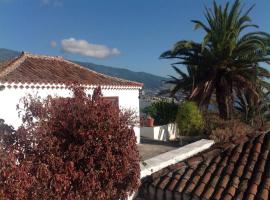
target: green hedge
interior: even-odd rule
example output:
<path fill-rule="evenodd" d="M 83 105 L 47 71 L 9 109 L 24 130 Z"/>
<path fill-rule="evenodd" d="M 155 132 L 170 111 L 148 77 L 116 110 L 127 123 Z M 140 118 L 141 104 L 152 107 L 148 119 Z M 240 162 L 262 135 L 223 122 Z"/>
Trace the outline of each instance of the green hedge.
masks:
<path fill-rule="evenodd" d="M 179 105 L 178 111 L 176 119 L 176 122 L 179 130 L 179 134 L 183 136 L 191 136 L 200 134 L 204 126 L 203 116 L 202 115 L 196 103 L 188 101 L 185 101 Z"/>

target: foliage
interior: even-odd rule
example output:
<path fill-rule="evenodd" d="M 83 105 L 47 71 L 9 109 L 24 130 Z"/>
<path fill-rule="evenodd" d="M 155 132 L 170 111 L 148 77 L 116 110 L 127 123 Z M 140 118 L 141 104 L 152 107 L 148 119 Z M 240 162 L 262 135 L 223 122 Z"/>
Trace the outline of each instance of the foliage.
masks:
<path fill-rule="evenodd" d="M 187 73 L 184 72 L 175 66 L 173 64 L 172 66 L 175 71 L 181 78 L 178 78 L 174 76 L 169 76 L 170 78 L 171 79 L 164 82 L 167 84 L 172 85 L 172 87 L 168 89 L 165 89 L 161 91 L 161 94 L 170 94 L 170 96 L 175 98 L 177 93 L 177 92 L 181 91 L 182 95 L 183 96 L 187 97 L 190 95 L 190 91 L 192 91 L 194 90 L 197 70 L 197 67 L 193 66 L 191 66 L 187 67 Z"/>
<path fill-rule="evenodd" d="M 205 12 L 206 24 L 197 20 L 193 20 L 196 29 L 201 28 L 205 33 L 203 41 L 199 43 L 191 41 L 183 40 L 176 43 L 172 49 L 163 53 L 160 58 L 175 59 L 181 60 L 173 65 L 186 65 L 188 75 L 175 67 L 180 78 L 174 78 L 169 82 L 175 85 L 171 92 L 175 93 L 178 90 L 188 92 L 188 99 L 196 101 L 200 107 L 207 107 L 214 93 L 218 105 L 220 116 L 225 119 L 232 119 L 234 99 L 233 95 L 236 90 L 245 90 L 255 97 L 259 97 L 256 88 L 256 83 L 262 85 L 266 88 L 269 88 L 269 83 L 263 78 L 270 78 L 269 72 L 264 68 L 261 65 L 270 63 L 270 35 L 264 32 L 248 32 L 248 28 L 258 28 L 257 25 L 252 24 L 249 14 L 253 6 L 245 11 L 242 9 L 240 0 L 236 0 L 231 6 L 228 2 L 224 7 L 220 6 L 214 1 L 213 5 L 213 9 L 206 8 Z"/>
<path fill-rule="evenodd" d="M 188 135 L 186 136 L 193 135 L 198 135 L 202 130 L 204 126 L 203 116 L 202 115 L 198 107 L 195 102 L 185 101 L 180 104 L 179 107 L 176 119 L 176 122 L 179 130 L 179 134 L 182 135 Z"/>
<path fill-rule="evenodd" d="M 270 109 L 269 96 L 269 92 L 265 92 L 260 88 L 258 88 L 258 93 L 260 93 L 260 95 L 259 99 L 255 98 L 246 91 L 239 91 L 238 93 L 236 102 L 235 107 L 236 109 L 239 113 L 244 122 L 248 123 L 249 124 L 254 127 L 258 128 L 263 126 L 267 120 L 268 122 L 270 118 Z"/>
<path fill-rule="evenodd" d="M 0 146 L 1 144 L 0 149 L 5 149 L 6 144 L 7 145 L 9 145 L 13 143 L 15 130 L 13 127 L 5 123 L 6 122 L 2 119 L 0 119 Z M 4 143 L 3 142 L 5 142 L 5 146 Z"/>
<path fill-rule="evenodd" d="M 21 163 L 21 165 L 17 165 L 16 162 L 16 157 L 14 152 L 7 152 L 1 148 L 0 149 L 0 199 L 2 200 L 21 199 L 23 200 L 28 198 L 28 192 L 32 185 L 35 178 L 30 175 L 29 176 L 30 170 L 30 163 L 24 162 Z"/>
<path fill-rule="evenodd" d="M 240 138 L 251 133 L 253 129 L 247 124 L 238 119 L 239 120 L 225 120 L 216 115 L 212 114 L 208 114 L 208 117 L 205 118 L 206 124 L 205 126 L 207 134 L 209 135 L 210 139 L 212 139 L 216 142 L 229 142 Z"/>
<path fill-rule="evenodd" d="M 163 100 L 155 102 L 154 102 L 149 106 L 145 108 L 144 108 L 143 112 L 151 116 L 154 120 L 154 124 L 157 125 L 164 125 L 166 124 L 175 122 L 178 106 L 174 102 L 170 102 Z"/>
<path fill-rule="evenodd" d="M 3 119 L 0 119 L 0 134 L 1 138 L 0 143 L 0 199 L 6 200 L 13 199 L 26 199 L 27 195 L 27 191 L 28 190 L 34 178 L 29 175 L 29 168 L 27 163 L 24 163 L 23 167 L 16 164 L 16 158 L 14 150 L 11 149 L 7 150 L 3 144 L 5 141 L 9 145 L 13 143 L 12 135 L 14 135 L 15 131 L 13 127 L 6 124 Z"/>
<path fill-rule="evenodd" d="M 130 126 L 131 121 L 129 113 L 122 112 L 116 107 L 102 99 L 100 88 L 94 91 L 92 98 L 87 96 L 81 88 L 74 88 L 74 97 L 66 98 L 49 98 L 43 101 L 39 99 L 24 99 L 24 105 L 25 113 L 23 119 L 25 124 L 12 134 L 10 138 L 5 137 L 1 139 L 3 148 L 7 152 L 13 153 L 14 159 L 9 159 L 12 155 L 7 158 L 1 156 L 0 164 L 2 172 L 0 175 L 6 178 L 0 178 L 0 195 L 9 199 L 42 199 L 46 200 L 53 199 L 65 199 L 69 200 L 92 199 L 110 200 L 119 199 L 124 199 L 138 188 L 140 174 L 139 161 L 139 157 L 136 145 L 136 139 L 133 130 Z M 15 195 L 21 193 L 20 197 L 9 198 L 14 194 Z"/>

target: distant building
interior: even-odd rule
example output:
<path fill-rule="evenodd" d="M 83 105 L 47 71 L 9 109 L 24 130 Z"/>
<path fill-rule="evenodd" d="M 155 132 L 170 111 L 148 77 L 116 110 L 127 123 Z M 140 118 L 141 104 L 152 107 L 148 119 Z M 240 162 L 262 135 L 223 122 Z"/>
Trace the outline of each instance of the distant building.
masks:
<path fill-rule="evenodd" d="M 55 57 L 38 55 L 34 55 L 26 53 L 22 53 L 20 56 L 12 60 L 4 62 L 0 66 L 0 86 L 2 89 L 0 92 L 0 118 L 4 119 L 7 123 L 12 125 L 16 128 L 21 124 L 21 120 L 18 116 L 18 112 L 15 107 L 19 103 L 20 99 L 28 94 L 40 96 L 41 98 L 45 98 L 49 95 L 54 96 L 68 97 L 72 94 L 69 89 L 69 85 L 75 82 L 86 88 L 85 92 L 91 95 L 93 91 L 96 87 L 100 86 L 103 94 L 105 98 L 109 98 L 113 101 L 118 104 L 120 108 L 133 109 L 139 117 L 139 92 L 143 85 L 142 83 L 130 81 L 101 74 L 59 57 Z M 140 132 L 139 127 L 134 127 L 138 142 L 140 137 Z"/>

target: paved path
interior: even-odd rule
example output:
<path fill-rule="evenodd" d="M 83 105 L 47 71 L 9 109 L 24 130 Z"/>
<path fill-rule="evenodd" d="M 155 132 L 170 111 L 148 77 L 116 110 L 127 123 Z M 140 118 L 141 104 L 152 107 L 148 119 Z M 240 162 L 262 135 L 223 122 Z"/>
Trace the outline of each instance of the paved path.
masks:
<path fill-rule="evenodd" d="M 153 157 L 166 152 L 176 149 L 187 144 L 195 141 L 199 139 L 198 138 L 194 139 L 184 139 L 182 142 L 182 146 L 179 141 L 171 142 L 165 141 L 161 141 L 150 139 L 145 137 L 141 137 L 141 142 L 142 143 L 138 144 L 138 148 L 140 155 L 140 159 L 141 161 L 146 160 Z"/>

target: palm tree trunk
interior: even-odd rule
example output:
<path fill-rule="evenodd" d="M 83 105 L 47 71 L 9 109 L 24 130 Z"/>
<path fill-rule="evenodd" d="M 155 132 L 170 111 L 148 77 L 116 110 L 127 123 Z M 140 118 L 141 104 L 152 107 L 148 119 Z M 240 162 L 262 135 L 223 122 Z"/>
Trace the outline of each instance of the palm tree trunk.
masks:
<path fill-rule="evenodd" d="M 217 81 L 216 86 L 216 100 L 218 105 L 219 113 L 220 117 L 226 120 L 228 120 L 232 119 L 233 109 L 233 103 L 232 90 L 232 86 L 227 80 L 223 80 L 221 81 Z"/>

